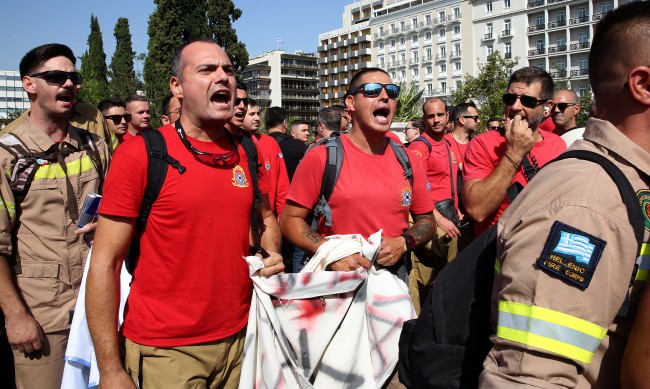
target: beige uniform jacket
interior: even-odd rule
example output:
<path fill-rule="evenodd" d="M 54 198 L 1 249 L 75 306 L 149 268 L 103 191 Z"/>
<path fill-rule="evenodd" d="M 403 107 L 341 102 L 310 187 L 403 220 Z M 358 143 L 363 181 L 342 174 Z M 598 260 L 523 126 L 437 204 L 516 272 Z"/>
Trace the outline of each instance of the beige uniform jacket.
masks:
<path fill-rule="evenodd" d="M 619 384 L 620 363 L 633 316 L 617 316 L 630 291 L 632 311 L 647 275 L 647 262 L 649 258 L 650 198 L 648 194 L 650 167 L 650 154 L 632 142 L 607 121 L 590 119 L 583 140 L 577 141 L 571 148 L 595 151 L 607 156 L 623 171 L 645 207 L 644 214 L 645 225 L 643 255 L 639 256 L 637 242 L 617 187 L 602 168 L 591 162 L 573 159 L 556 162 L 542 169 L 504 214 L 498 224 L 498 253 L 492 310 L 497 336 L 492 339 L 494 344 L 484 363 L 484 370 L 480 378 L 480 388 L 617 388 Z M 636 281 L 630 286 L 636 260 L 642 269 L 636 274 Z M 591 279 L 586 289 L 577 285 L 586 281 L 593 267 Z M 548 237 L 562 238 L 554 241 Z"/>
<path fill-rule="evenodd" d="M 47 164 L 38 167 L 28 192 L 21 204 L 17 205 L 9 184 L 7 173 L 13 167 L 14 157 L 6 150 L 0 147 L 0 163 L 5 173 L 0 175 L 0 254 L 10 258 L 13 250 L 17 250 L 17 286 L 27 306 L 46 333 L 69 328 L 70 313 L 74 308 L 89 247 L 83 235 L 75 235 L 76 221 L 70 220 L 66 181 L 62 168 L 58 163 Z M 98 192 L 99 176 L 86 150 L 82 150 L 82 141 L 75 129 L 70 126 L 65 141 L 78 150 L 64 158 L 78 207 L 81 207 L 87 194 Z M 55 143 L 27 117 L 12 131 L 34 152 L 46 151 Z M 97 135 L 92 135 L 106 172 L 110 156 L 106 145 Z"/>

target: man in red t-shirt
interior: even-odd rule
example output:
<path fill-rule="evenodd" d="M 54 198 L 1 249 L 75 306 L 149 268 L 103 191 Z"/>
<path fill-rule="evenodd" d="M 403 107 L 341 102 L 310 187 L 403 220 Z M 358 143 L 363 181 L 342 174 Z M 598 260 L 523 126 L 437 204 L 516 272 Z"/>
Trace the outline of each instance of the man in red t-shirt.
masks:
<path fill-rule="evenodd" d="M 283 210 L 289 188 L 289 179 L 281 150 L 277 142 L 271 137 L 265 134 L 258 133 L 260 125 L 260 112 L 257 103 L 252 99 L 248 97 L 248 105 L 246 115 L 243 122 L 243 128 L 254 136 L 258 143 L 263 159 L 264 167 L 270 175 L 269 190 L 269 199 L 272 210 L 279 216 Z"/>
<path fill-rule="evenodd" d="M 524 172 L 522 161 L 526 159 L 535 172 L 566 149 L 566 144 L 559 136 L 538 128 L 545 114 L 545 108 L 553 108 L 553 80 L 547 72 L 537 67 L 525 67 L 514 72 L 510 78 L 507 93 L 503 95 L 506 115 L 505 131 L 488 131 L 475 137 L 470 143 L 466 154 L 464 172 L 463 200 L 466 211 L 475 221 L 475 235 L 479 235 L 497 222 L 500 216 L 510 203 L 507 194 L 508 188 L 515 182 L 524 187 L 530 178 Z"/>
<path fill-rule="evenodd" d="M 138 132 L 151 128 L 149 122 L 151 118 L 150 109 L 150 102 L 146 96 L 134 94 L 128 97 L 125 101 L 126 109 L 127 113 L 131 115 L 131 119 L 128 123 L 127 131 L 123 136 L 123 141 L 129 140 L 136 136 Z"/>
<path fill-rule="evenodd" d="M 383 237 L 377 263 L 383 266 L 397 265 L 406 252 L 419 246 L 431 239 L 434 229 L 432 207 L 427 190 L 425 173 L 421 165 L 417 163 L 414 154 L 406 150 L 413 167 L 413 185 L 411 186 L 386 137 L 396 110 L 399 87 L 393 83 L 386 72 L 377 68 L 367 68 L 360 71 L 352 78 L 349 89 L 345 96 L 345 103 L 352 117 L 352 129 L 340 138 L 345 151 L 340 173 L 329 202 L 332 213 L 332 228 L 327 228 L 321 222 L 318 232 L 312 230 L 305 220 L 318 200 L 326 157 L 326 147 L 322 145 L 315 147 L 306 154 L 295 173 L 284 210 L 280 220 L 284 234 L 293 244 L 309 253 L 313 253 L 325 242 L 324 235 L 360 233 L 365 237 L 383 228 Z M 331 266 L 332 270 L 342 271 L 353 270 L 361 266 L 369 268 L 371 263 L 358 253 L 342 259 Z M 413 216 L 415 224 L 409 229 L 408 222 L 409 211 Z"/>
<path fill-rule="evenodd" d="M 243 257 L 249 254 L 249 236 L 253 191 L 246 151 L 223 126 L 232 118 L 235 95 L 234 69 L 225 51 L 211 40 L 199 40 L 184 45 L 174 58 L 170 89 L 182 102 L 183 114 L 175 124 L 160 128 L 169 152 L 186 170 L 182 173 L 171 165 L 140 239 L 140 254 L 133 276 L 122 329 L 126 342 L 126 372 L 120 360 L 116 324 L 118 302 L 119 270 L 131 237 L 133 223 L 138 215 L 146 185 L 148 162 L 143 139 L 137 137 L 119 147 L 106 181 L 87 285 L 86 303 L 88 322 L 96 353 L 102 382 L 106 387 L 135 388 L 134 381 L 141 387 L 188 387 L 196 385 L 230 388 L 238 387 L 245 333 L 252 291 L 248 267 Z M 278 254 L 280 237 L 277 220 L 268 203 L 268 178 L 263 167 L 258 170 L 259 188 L 264 195 L 257 214 L 261 229 L 261 245 L 269 254 L 260 273 L 267 276 L 283 270 L 282 257 Z"/>

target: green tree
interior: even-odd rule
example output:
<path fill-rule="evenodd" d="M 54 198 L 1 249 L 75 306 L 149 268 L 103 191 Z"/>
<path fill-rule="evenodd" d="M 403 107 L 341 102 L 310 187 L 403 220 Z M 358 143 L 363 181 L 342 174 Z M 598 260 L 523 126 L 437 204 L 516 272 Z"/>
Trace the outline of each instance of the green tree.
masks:
<path fill-rule="evenodd" d="M 421 106 L 420 106 L 419 102 L 424 90 L 418 90 L 417 86 L 413 83 L 406 83 L 402 82 L 399 84 L 400 88 L 400 94 L 397 100 L 397 109 L 393 121 L 396 122 L 407 122 L 412 118 L 422 116 Z"/>
<path fill-rule="evenodd" d="M 137 91 L 137 81 L 134 69 L 134 63 L 135 53 L 132 48 L 132 37 L 130 31 L 128 18 L 118 18 L 117 22 L 114 29 L 114 35 L 116 39 L 116 49 L 112 58 L 110 66 L 111 73 L 110 88 L 112 94 L 123 99 Z"/>
<path fill-rule="evenodd" d="M 236 31 L 232 26 L 232 23 L 239 19 L 243 11 L 235 6 L 232 0 L 205 0 L 206 13 L 208 21 L 206 35 L 216 40 L 226 51 L 235 69 L 236 76 L 239 77 L 244 68 L 248 65 L 249 57 L 245 44 L 239 41 Z"/>
<path fill-rule="evenodd" d="M 513 69 L 517 64 L 519 59 L 504 59 L 499 52 L 496 51 L 488 57 L 486 63 L 478 65 L 479 69 L 478 75 L 474 76 L 467 74 L 456 90 L 452 94 L 452 102 L 454 105 L 473 100 L 479 109 L 479 114 L 482 121 L 485 124 L 490 117 L 502 117 L 504 110 L 504 106 L 502 100 L 502 96 L 508 88 L 508 81 Z M 482 125 L 478 132 L 485 131 Z"/>
<path fill-rule="evenodd" d="M 79 95 L 79 99 L 90 104 L 95 105 L 104 98 L 106 97 L 108 88 L 106 59 L 106 55 L 103 48 L 103 40 L 97 16 L 91 15 L 90 26 L 90 33 L 88 39 L 88 50 L 80 57 L 81 61 L 81 65 L 80 72 L 83 76 L 84 82 Z"/>
<path fill-rule="evenodd" d="M 576 118 L 576 123 L 579 128 L 585 126 L 587 121 L 589 117 L 589 113 L 590 107 L 593 102 L 592 91 L 588 82 L 587 87 L 586 93 L 582 96 L 577 92 L 578 96 L 579 96 L 580 110 Z"/>

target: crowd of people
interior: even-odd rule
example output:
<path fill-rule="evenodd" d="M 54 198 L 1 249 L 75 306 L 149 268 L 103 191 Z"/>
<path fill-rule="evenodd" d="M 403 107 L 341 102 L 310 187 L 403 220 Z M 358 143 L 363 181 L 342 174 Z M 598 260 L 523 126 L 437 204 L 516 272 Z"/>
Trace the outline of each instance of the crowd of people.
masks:
<path fill-rule="evenodd" d="M 358 234 L 366 238 L 382 229 L 382 238 L 376 259 L 355 253 L 331 264 L 328 270 L 384 269 L 405 282 L 417 313 L 439 272 L 479 235 L 498 224 L 497 256 L 492 309 L 494 336 L 480 379 L 480 388 L 541 387 L 645 387 L 650 347 L 644 336 L 650 326 L 650 291 L 640 300 L 650 264 L 650 54 L 637 48 L 650 39 L 650 6 L 645 1 L 620 6 L 598 23 L 590 51 L 589 76 L 597 107 L 585 128 L 577 128 L 576 117 L 582 108 L 573 90 L 555 90 L 551 75 L 536 66 L 514 70 L 503 93 L 504 116 L 480 123 L 480 107 L 469 101 L 450 107 L 443 99 L 430 98 L 422 105 L 422 116 L 412 118 L 404 129 L 405 144 L 390 130 L 401 89 L 382 68 L 364 68 L 353 75 L 342 105 L 320 109 L 316 123 L 292 121 L 281 106 L 262 111 L 236 74 L 227 54 L 215 41 L 202 39 L 183 44 L 174 57 L 168 95 L 163 102 L 160 129 L 150 129 L 150 103 L 144 95 L 104 99 L 96 108 L 76 101 L 82 82 L 73 52 L 63 44 L 46 44 L 30 50 L 20 62 L 20 73 L 32 107 L 4 129 L 0 141 L 0 209 L 0 303 L 14 366 L 2 359 L 3 370 L 14 370 L 17 388 L 60 388 L 70 327 L 87 260 L 85 308 L 103 388 L 238 387 L 252 292 L 249 267 L 242 257 L 257 255 L 264 263 L 260 276 L 300 271 L 331 235 Z M 548 164 L 568 148 L 599 153 L 618 166 L 637 194 L 645 229 L 640 246 L 616 186 L 599 165 L 572 158 Z M 123 324 L 118 331 L 121 268 L 127 255 L 135 262 Z M 96 222 L 78 225 L 80 207 L 91 193 L 102 194 Z M 154 158 L 166 167 L 156 195 L 149 200 Z M 143 132 L 158 131 L 166 148 L 152 150 Z M 334 182 L 328 182 L 333 155 L 340 153 Z M 317 141 L 307 144 L 314 127 Z M 140 252 L 132 254 L 134 238 Z"/>

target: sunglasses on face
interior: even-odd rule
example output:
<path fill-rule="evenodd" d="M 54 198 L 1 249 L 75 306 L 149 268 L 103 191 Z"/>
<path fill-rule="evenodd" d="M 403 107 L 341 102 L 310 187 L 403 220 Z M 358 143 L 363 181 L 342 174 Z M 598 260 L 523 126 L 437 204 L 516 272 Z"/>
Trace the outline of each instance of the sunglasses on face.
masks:
<path fill-rule="evenodd" d="M 567 107 L 576 105 L 578 103 L 556 103 L 558 104 L 554 104 L 553 109 L 554 111 L 556 107 L 562 112 L 564 112 Z"/>
<path fill-rule="evenodd" d="M 472 116 L 469 115 L 465 116 L 461 116 L 464 118 L 470 118 L 476 121 L 479 121 L 480 118 L 479 115 L 474 115 Z"/>
<path fill-rule="evenodd" d="M 519 95 L 512 93 L 507 93 L 502 95 L 502 99 L 505 105 L 514 105 L 518 98 L 520 101 L 522 106 L 529 108 L 535 108 L 540 104 L 545 103 L 549 99 L 538 99 L 534 97 L 526 95 Z"/>
<path fill-rule="evenodd" d="M 491 130 L 500 130 L 504 127 L 498 126 L 489 126 L 488 129 Z"/>
<path fill-rule="evenodd" d="M 29 75 L 29 77 L 33 77 L 40 78 L 44 80 L 49 84 L 63 85 L 69 78 L 74 85 L 81 85 L 83 78 L 81 74 L 77 72 L 68 72 L 57 70 L 50 70 Z"/>
<path fill-rule="evenodd" d="M 348 93 L 348 95 L 352 95 L 356 94 L 361 90 L 366 97 L 378 97 L 381 93 L 382 89 L 385 89 L 387 94 L 390 99 L 394 99 L 398 98 L 400 93 L 400 89 L 398 85 L 394 84 L 368 83 L 365 83 L 360 85 L 356 88 Z"/>
<path fill-rule="evenodd" d="M 110 119 L 113 123 L 118 124 L 122 122 L 123 118 L 127 123 L 130 122 L 132 117 L 131 114 L 125 114 L 123 115 L 107 115 L 103 116 L 107 119 Z"/>
<path fill-rule="evenodd" d="M 233 147 L 233 150 L 223 154 L 217 154 L 201 151 L 192 146 L 188 139 L 184 130 L 181 125 L 180 120 L 176 122 L 176 130 L 183 144 L 184 144 L 188 151 L 192 152 L 199 161 L 211 166 L 229 166 L 237 164 L 239 161 L 239 152 L 233 136 L 228 130 L 224 131 L 228 137 Z"/>
<path fill-rule="evenodd" d="M 238 106 L 242 103 L 246 106 L 248 106 L 249 102 L 249 98 L 237 98 L 236 97 L 234 106 Z"/>

